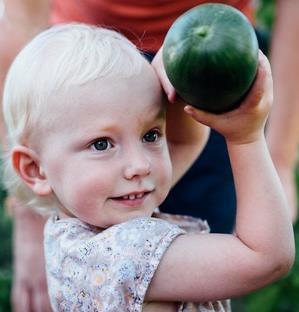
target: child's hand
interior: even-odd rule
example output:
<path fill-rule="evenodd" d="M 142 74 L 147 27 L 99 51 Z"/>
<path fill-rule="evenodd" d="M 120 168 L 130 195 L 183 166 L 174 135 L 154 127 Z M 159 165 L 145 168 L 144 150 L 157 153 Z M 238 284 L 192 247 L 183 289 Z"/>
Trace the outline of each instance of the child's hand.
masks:
<path fill-rule="evenodd" d="M 189 105 L 185 107 L 185 111 L 189 114 L 196 120 L 214 129 L 223 135 L 226 139 L 228 143 L 235 144 L 240 144 L 249 143 L 257 140 L 264 132 L 264 128 L 269 111 L 272 104 L 273 94 L 273 88 L 271 71 L 269 62 L 264 54 L 260 51 L 259 56 L 259 66 L 257 76 L 255 81 L 249 92 L 242 102 L 239 108 L 229 112 L 217 115 L 199 110 Z"/>
<path fill-rule="evenodd" d="M 164 67 L 162 55 L 162 47 L 161 47 L 155 56 L 152 62 L 152 65 L 154 68 L 160 81 L 162 87 L 167 96 L 169 102 L 173 102 L 172 103 L 176 101 L 176 92 L 174 88 L 170 82 L 168 78 Z"/>

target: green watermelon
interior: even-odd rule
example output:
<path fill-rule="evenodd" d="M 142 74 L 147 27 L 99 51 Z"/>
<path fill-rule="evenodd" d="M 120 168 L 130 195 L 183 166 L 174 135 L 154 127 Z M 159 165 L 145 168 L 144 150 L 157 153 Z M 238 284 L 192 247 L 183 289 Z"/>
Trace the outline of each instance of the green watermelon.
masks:
<path fill-rule="evenodd" d="M 188 103 L 200 109 L 214 113 L 222 113 L 233 109 L 239 106 L 241 100 L 249 90 L 255 78 L 258 66 L 258 43 L 254 29 L 244 14 L 231 6 L 222 4 L 210 3 L 196 6 L 179 17 L 170 28 L 165 38 L 163 46 L 163 61 L 168 78 L 182 99 Z"/>

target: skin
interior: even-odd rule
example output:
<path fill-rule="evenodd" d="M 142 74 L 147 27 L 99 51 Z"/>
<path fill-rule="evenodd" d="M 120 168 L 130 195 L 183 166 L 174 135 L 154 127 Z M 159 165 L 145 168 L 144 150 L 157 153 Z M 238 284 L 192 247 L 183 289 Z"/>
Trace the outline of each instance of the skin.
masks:
<path fill-rule="evenodd" d="M 103 229 L 139 216 L 151 216 L 154 210 L 166 197 L 171 187 L 186 170 L 202 148 L 208 136 L 208 128 L 196 122 L 182 112 L 173 113 L 178 109 L 183 110 L 179 103 L 166 110 L 163 94 L 154 69 L 147 61 L 143 60 L 143 67 L 141 73 L 128 78 L 99 79 L 84 86 L 76 86 L 57 92 L 48 99 L 50 103 L 40 119 L 40 125 L 28 137 L 27 144 L 14 147 L 12 153 L 13 165 L 29 187 L 39 196 L 46 196 L 54 194 L 58 201 L 62 217 L 75 217 Z M 182 126 L 185 134 L 175 135 L 171 130 L 166 137 L 166 121 L 173 118 Z M 190 155 L 182 157 L 182 152 L 188 150 Z M 43 140 L 37 140 L 41 133 L 45 134 Z M 134 85 L 134 91 L 129 87 Z"/>
<path fill-rule="evenodd" d="M 299 39 L 295 32 L 288 29 L 298 29 L 299 20 L 297 16 L 289 18 L 298 12 L 298 0 L 276 0 L 277 5 L 276 24 L 273 35 L 273 43 L 271 51 L 271 62 L 273 69 L 275 87 L 274 89 L 275 97 L 273 110 L 268 123 L 267 138 L 272 157 L 286 192 L 294 223 L 297 215 L 297 206 L 294 192 L 295 188 L 293 173 L 296 160 L 298 141 L 298 89 L 296 85 L 299 72 L 296 51 L 298 51 Z M 14 200 L 10 200 L 11 209 L 14 213 L 15 222 L 14 231 L 15 240 L 14 249 L 14 279 L 12 295 L 12 301 L 15 311 L 50 311 L 49 305 L 46 293 L 47 289 L 44 274 L 31 274 L 32 271 L 43 272 L 44 266 L 41 243 L 44 220 L 40 217 L 36 216 Z M 6 8 L 4 17 L 0 17 L 0 93 L 1 95 L 7 69 L 15 55 L 26 42 L 48 25 L 49 7 L 49 0 L 4 0 Z M 154 65 L 170 101 L 175 101 L 175 92 L 165 75 L 160 55 L 158 54 L 154 61 Z M 5 147 L 5 132 L 1 118 L 0 127 L 1 144 Z M 17 233 L 26 233 L 27 238 L 24 245 L 23 236 Z"/>
<path fill-rule="evenodd" d="M 45 269 L 43 253 L 43 236 L 42 236 L 44 225 L 44 218 L 29 210 L 24 210 L 23 206 L 20 206 L 18 202 L 11 198 L 15 202 L 11 202 L 10 205 L 15 208 L 13 213 L 17 214 L 14 220 L 14 282 L 12 292 L 12 297 L 18 299 L 18 303 L 14 307 L 14 311 L 32 311 L 33 308 L 36 311 L 51 311 L 49 303 L 47 285 L 45 279 Z M 24 248 L 24 242 L 32 240 L 32 235 L 35 235 L 35 240 L 29 246 L 29 251 Z M 24 264 L 30 264 L 34 261 L 34 265 L 29 265 L 24 269 Z"/>
<path fill-rule="evenodd" d="M 294 244 L 281 246 L 283 250 L 278 251 L 273 242 L 277 240 L 284 240 L 288 244 L 293 235 L 284 194 L 268 152 L 264 135 L 264 127 L 267 115 L 272 102 L 272 83 L 269 64 L 264 56 L 260 53 L 260 65 L 257 79 L 253 88 L 239 109 L 219 116 L 197 111 L 188 106 L 186 110 L 197 120 L 212 127 L 224 135 L 226 139 L 236 185 L 237 197 L 237 222 L 235 235 L 224 235 L 216 234 L 192 236 L 185 235 L 177 238 L 167 251 L 158 268 L 147 294 L 147 299 L 169 300 L 175 298 L 181 300 L 202 301 L 239 296 L 275 280 L 285 265 L 288 266 L 292 261 Z M 282 266 L 275 264 L 274 258 L 280 258 Z M 284 226 L 280 221 L 289 223 L 289 226 Z M 287 255 L 292 256 L 288 260 L 283 256 Z M 175 282 L 180 275 L 180 283 Z M 277 232 L 278 227 L 282 230 Z"/>
<path fill-rule="evenodd" d="M 150 76 L 144 79 L 138 76 L 128 79 L 110 79 L 106 81 L 98 81 L 85 87 L 77 87 L 70 91 L 72 98 L 71 104 L 62 105 L 55 113 L 51 110 L 52 115 L 55 122 L 42 144 L 38 148 L 38 156 L 41 168 L 47 180 L 49 192 L 54 192 L 63 208 L 64 216 L 74 216 L 90 224 L 103 228 L 140 216 L 150 216 L 154 210 L 164 199 L 171 185 L 172 177 L 172 166 L 166 142 L 165 125 L 165 115 L 160 88 L 154 72 L 147 63 L 148 70 L 142 72 Z M 66 94 L 57 94 L 51 103 L 65 103 Z M 67 121 L 62 122 L 62 117 L 68 114 Z M 133 84 L 135 90 L 128 91 Z"/>
<path fill-rule="evenodd" d="M 196 141 L 183 152 L 180 141 L 172 140 L 164 135 L 165 125 L 161 116 L 161 90 L 150 64 L 144 63 L 142 74 L 123 81 L 100 81 L 79 87 L 67 94 L 57 95 L 43 119 L 58 120 L 49 126 L 45 120 L 47 135 L 39 142 L 33 139 L 22 145 L 13 147 L 12 156 L 14 168 L 27 185 L 39 196 L 55 195 L 59 202 L 62 217 L 74 216 L 102 228 L 139 216 L 149 216 L 167 194 L 175 177 L 180 177 L 189 165 L 190 159 L 186 160 L 186 153 Z M 187 105 L 184 109 L 199 125 L 204 124 L 220 132 L 226 139 L 236 185 L 238 205 L 236 235 L 224 234 L 190 234 L 179 236 L 168 248 L 152 280 L 146 295 L 146 302 L 164 302 L 189 301 L 202 302 L 240 296 L 274 281 L 288 272 L 294 260 L 294 241 L 291 221 L 288 214 L 286 200 L 267 148 L 264 133 L 264 128 L 272 102 L 272 80 L 270 66 L 265 56 L 260 53 L 260 66 L 255 84 L 239 109 L 222 115 L 215 115 L 199 111 Z M 55 103 L 71 97 L 72 101 L 55 107 Z M 142 95 L 137 107 L 131 104 L 138 95 Z M 59 127 L 64 119 L 64 111 L 68 113 L 68 121 Z M 170 140 L 170 149 L 168 154 L 166 139 Z M 134 84 L 134 92 L 127 87 Z M 105 146 L 99 152 L 97 146 Z M 179 275 L 181 283 L 176 283 Z M 187 139 L 189 132 L 184 132 Z M 181 115 L 176 115 L 179 121 Z"/>
<path fill-rule="evenodd" d="M 298 17 L 299 7 L 299 2 L 295 0 L 282 1 L 277 1 L 277 15 L 274 30 L 271 51 L 271 61 L 274 79 L 274 103 L 267 129 L 267 141 L 271 154 L 273 160 L 282 182 L 285 188 L 293 222 L 296 222 L 298 214 L 296 192 L 296 187 L 294 174 L 297 163 L 298 148 L 299 142 L 299 124 L 298 120 L 299 112 L 299 90 L 298 86 L 299 74 L 299 60 L 297 52 L 299 48 L 299 39 L 294 30 L 299 29 L 299 21 Z"/>
<path fill-rule="evenodd" d="M 11 297 L 12 304 L 14 312 L 27 312 L 31 311 L 38 312 L 46 312 L 51 310 L 47 293 L 47 286 L 45 276 L 43 250 L 43 227 L 46 220 L 19 204 L 16 199 L 10 199 L 8 208 L 13 212 L 14 218 L 14 276 Z M 0 17 L 0 94 L 2 99 L 3 85 L 6 73 L 9 66 L 15 56 L 24 44 L 48 24 L 48 13 L 49 5 L 48 1 L 28 0 L 17 1 L 13 0 L 3 1 L 5 5 L 5 15 Z M 0 135 L 1 145 L 5 148 L 6 144 L 5 139 L 5 133 L 2 115 L 0 113 Z M 24 244 L 24 237 L 26 236 L 26 244 Z"/>

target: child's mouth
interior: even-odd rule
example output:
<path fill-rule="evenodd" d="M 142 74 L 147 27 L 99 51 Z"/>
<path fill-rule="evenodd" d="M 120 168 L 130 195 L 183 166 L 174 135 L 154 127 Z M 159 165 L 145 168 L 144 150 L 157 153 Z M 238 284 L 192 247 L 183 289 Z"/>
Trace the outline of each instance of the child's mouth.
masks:
<path fill-rule="evenodd" d="M 151 193 L 150 191 L 147 191 L 143 192 L 133 193 L 117 197 L 112 198 L 112 200 L 114 200 L 122 204 L 131 206 L 140 205 L 143 203 L 149 193 Z"/>
<path fill-rule="evenodd" d="M 137 198 L 141 198 L 146 194 L 144 193 L 141 193 L 137 194 L 133 194 L 122 196 L 121 199 L 128 200 L 126 199 L 132 200 L 139 199 Z"/>

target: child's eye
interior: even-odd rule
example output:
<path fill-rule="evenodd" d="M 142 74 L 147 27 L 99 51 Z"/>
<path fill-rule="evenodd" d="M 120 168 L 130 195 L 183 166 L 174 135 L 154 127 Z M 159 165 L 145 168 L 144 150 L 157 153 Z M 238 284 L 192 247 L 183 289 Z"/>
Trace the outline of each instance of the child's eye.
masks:
<path fill-rule="evenodd" d="M 160 131 L 159 131 L 156 129 L 152 130 L 151 130 L 144 135 L 143 140 L 143 141 L 148 142 L 155 142 L 159 139 L 161 135 Z"/>
<path fill-rule="evenodd" d="M 103 151 L 108 149 L 112 147 L 113 147 L 113 146 L 110 141 L 106 138 L 101 138 L 103 139 L 98 139 L 97 141 L 93 142 L 92 147 L 95 150 L 99 151 Z"/>

